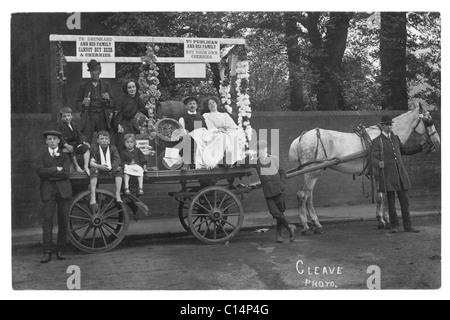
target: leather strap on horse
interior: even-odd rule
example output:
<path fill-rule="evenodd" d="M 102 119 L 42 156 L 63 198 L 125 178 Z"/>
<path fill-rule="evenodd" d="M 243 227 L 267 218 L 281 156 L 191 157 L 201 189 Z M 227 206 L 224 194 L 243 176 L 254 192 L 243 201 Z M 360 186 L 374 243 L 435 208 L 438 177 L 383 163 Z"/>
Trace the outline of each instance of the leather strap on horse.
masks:
<path fill-rule="evenodd" d="M 375 201 L 374 173 L 371 164 L 371 159 L 372 141 L 366 130 L 365 125 L 359 124 L 354 130 L 356 134 L 360 137 L 364 149 L 367 153 L 367 156 L 363 158 L 363 168 L 361 172 L 358 176 L 360 176 L 367 172 L 366 176 L 370 179 L 371 185 L 372 203 L 376 202 Z M 362 182 L 363 194 L 365 193 L 365 189 L 364 180 Z"/>
<path fill-rule="evenodd" d="M 330 160 L 332 159 L 328 159 L 327 153 L 323 142 L 321 137 L 320 130 L 319 128 L 316 128 L 317 139 L 317 143 L 315 152 L 315 156 L 314 160 L 301 164 L 300 165 L 297 170 L 300 170 L 310 165 L 315 164 L 320 164 Z M 321 145 L 324 152 L 325 158 L 319 159 L 317 159 L 319 150 L 319 145 Z M 300 143 L 303 136 L 303 135 L 307 133 L 307 131 L 304 131 L 301 135 L 299 139 L 299 143 Z"/>

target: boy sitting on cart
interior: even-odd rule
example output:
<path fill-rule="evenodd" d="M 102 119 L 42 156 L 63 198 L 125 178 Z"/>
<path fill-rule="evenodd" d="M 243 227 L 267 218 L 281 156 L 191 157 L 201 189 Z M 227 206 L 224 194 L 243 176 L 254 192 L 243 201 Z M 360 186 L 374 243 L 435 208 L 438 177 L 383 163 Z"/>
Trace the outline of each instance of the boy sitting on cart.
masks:
<path fill-rule="evenodd" d="M 85 172 L 89 175 L 90 144 L 86 142 L 86 138 L 82 134 L 78 126 L 72 121 L 73 119 L 72 109 L 68 107 L 60 108 L 60 120 L 57 125 L 56 131 L 60 132 L 62 134 L 60 143 L 59 147 L 64 153 L 68 153 L 71 159 L 74 166 L 75 171 L 79 173 Z M 84 170 L 79 166 L 77 159 L 77 155 L 83 155 L 84 163 Z"/>
<path fill-rule="evenodd" d="M 91 177 L 90 181 L 91 191 L 91 199 L 90 204 L 94 205 L 97 203 L 96 198 L 96 190 L 99 174 L 107 174 L 115 177 L 116 187 L 116 200 L 118 203 L 122 203 L 121 192 L 123 177 L 122 169 L 120 166 L 121 158 L 117 148 L 110 144 L 110 136 L 108 132 L 104 131 L 100 131 L 98 134 L 98 146 L 91 146 L 91 152 L 90 171 Z"/>

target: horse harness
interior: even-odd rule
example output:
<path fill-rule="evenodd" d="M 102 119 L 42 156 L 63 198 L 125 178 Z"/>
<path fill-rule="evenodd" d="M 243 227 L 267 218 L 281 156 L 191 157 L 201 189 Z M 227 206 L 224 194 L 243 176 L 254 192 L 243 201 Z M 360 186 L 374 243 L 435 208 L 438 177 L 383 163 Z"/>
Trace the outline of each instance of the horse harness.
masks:
<path fill-rule="evenodd" d="M 435 147 L 433 142 L 432 142 L 431 138 L 438 133 L 435 129 L 431 134 L 428 132 L 428 128 L 432 128 L 435 124 L 429 112 L 424 113 L 426 114 L 420 114 L 420 116 L 419 120 L 414 128 L 414 132 L 416 132 L 417 127 L 419 126 L 421 121 L 423 122 L 426 128 L 427 138 L 426 143 L 431 147 L 427 150 L 427 154 L 431 153 Z"/>

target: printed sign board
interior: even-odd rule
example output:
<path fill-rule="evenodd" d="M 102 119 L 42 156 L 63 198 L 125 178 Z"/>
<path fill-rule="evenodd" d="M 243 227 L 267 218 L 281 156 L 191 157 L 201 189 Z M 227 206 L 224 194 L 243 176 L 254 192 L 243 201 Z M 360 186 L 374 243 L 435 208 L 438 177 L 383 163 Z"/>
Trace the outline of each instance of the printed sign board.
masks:
<path fill-rule="evenodd" d="M 220 43 L 219 39 L 193 38 L 186 38 L 184 41 L 184 58 L 197 62 L 214 63 L 220 63 Z"/>

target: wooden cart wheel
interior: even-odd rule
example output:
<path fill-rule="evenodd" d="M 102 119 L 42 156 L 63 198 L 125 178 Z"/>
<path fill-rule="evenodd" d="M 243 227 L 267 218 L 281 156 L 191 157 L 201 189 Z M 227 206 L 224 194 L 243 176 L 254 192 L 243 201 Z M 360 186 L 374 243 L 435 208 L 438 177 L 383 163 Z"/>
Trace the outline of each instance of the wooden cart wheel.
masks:
<path fill-rule="evenodd" d="M 121 243 L 127 232 L 129 223 L 129 217 L 124 203 L 116 203 L 115 195 L 111 192 L 106 190 L 97 189 L 96 194 L 97 200 L 97 204 L 93 206 L 90 205 L 90 191 L 87 190 L 79 194 L 73 201 L 69 209 L 68 226 L 68 232 L 69 238 L 73 245 L 84 252 L 91 253 L 103 253 L 111 250 Z"/>
<path fill-rule="evenodd" d="M 190 198 L 186 198 L 184 202 L 180 202 L 178 210 L 178 216 L 182 226 L 187 232 L 191 233 L 191 231 L 189 227 L 188 218 L 188 213 L 190 201 Z"/>
<path fill-rule="evenodd" d="M 187 232 L 192 233 L 190 228 L 189 226 L 188 217 L 188 213 L 189 211 L 191 198 L 186 198 L 184 202 L 180 202 L 178 212 L 179 219 L 183 227 Z M 203 214 L 205 213 L 204 209 L 198 208 L 197 207 L 193 210 L 195 210 L 196 214 Z M 200 222 L 204 220 L 204 217 L 200 216 L 197 216 L 194 220 L 194 224 L 196 224 L 198 220 Z"/>
<path fill-rule="evenodd" d="M 213 186 L 200 191 L 192 201 L 188 213 L 188 217 L 189 227 L 192 233 L 200 240 L 209 244 L 217 244 L 224 243 L 232 239 L 239 231 L 243 224 L 244 218 L 244 214 L 241 202 L 234 193 L 225 188 Z"/>

